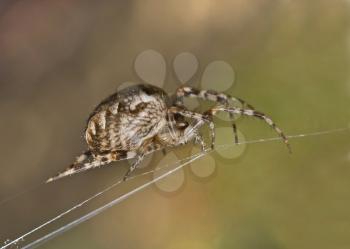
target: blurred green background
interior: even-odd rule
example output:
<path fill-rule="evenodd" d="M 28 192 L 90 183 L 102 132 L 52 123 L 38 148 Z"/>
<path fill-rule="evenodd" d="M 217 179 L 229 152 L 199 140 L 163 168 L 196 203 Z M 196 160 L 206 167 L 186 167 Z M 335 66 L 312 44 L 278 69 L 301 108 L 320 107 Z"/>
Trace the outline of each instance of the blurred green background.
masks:
<path fill-rule="evenodd" d="M 198 57 L 200 68 L 193 81 L 199 80 L 205 66 L 213 60 L 223 60 L 234 66 L 236 77 L 235 86 L 227 92 L 241 97 L 272 116 L 287 134 L 304 133 L 349 126 L 350 75 L 349 71 L 350 47 L 349 1 L 325 0 L 234 0 L 144 1 L 140 0 L 120 1 L 46 0 L 4 1 L 0 1 L 0 76 L 1 150 L 0 201 L 24 190 L 28 192 L 0 205 L 0 242 L 15 238 L 63 211 L 113 182 L 125 172 L 127 165 L 107 167 L 65 179 L 54 184 L 32 188 L 68 165 L 85 146 L 82 136 L 86 118 L 97 103 L 106 96 L 114 92 L 119 84 L 126 81 L 139 81 L 133 69 L 134 58 L 141 52 L 150 48 L 158 51 L 166 58 L 168 65 L 166 84 L 176 84 L 170 63 L 178 53 L 189 51 Z M 186 184 L 176 193 L 164 194 L 155 187 L 151 187 L 117 206 L 42 246 L 42 248 L 65 248 L 220 249 L 233 248 L 244 249 L 325 248 L 342 249 L 350 247 L 350 163 L 349 132 L 291 140 L 293 155 L 289 154 L 280 142 L 249 145 L 243 156 L 234 160 L 225 160 L 215 154 L 218 168 L 214 176 L 206 180 L 198 180 L 185 170 Z M 121 187 L 35 235 L 40 236 L 74 219 L 139 184 L 143 178 Z M 275 135 L 264 124 L 249 119 L 241 119 L 238 125 L 248 140 Z"/>

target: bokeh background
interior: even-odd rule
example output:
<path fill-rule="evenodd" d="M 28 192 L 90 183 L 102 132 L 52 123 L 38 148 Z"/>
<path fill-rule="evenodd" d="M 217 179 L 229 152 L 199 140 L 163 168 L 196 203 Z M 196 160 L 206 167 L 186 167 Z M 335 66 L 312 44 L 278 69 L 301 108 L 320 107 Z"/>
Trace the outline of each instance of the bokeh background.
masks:
<path fill-rule="evenodd" d="M 192 81 L 200 80 L 205 65 L 214 60 L 223 60 L 231 64 L 235 70 L 235 86 L 227 92 L 237 95 L 270 114 L 288 134 L 298 134 L 349 126 L 350 72 L 350 27 L 349 20 L 350 2 L 337 0 L 221 0 L 160 1 L 152 0 L 109 1 L 27 0 L 1 0 L 0 5 L 0 95 L 1 131 L 0 148 L 1 154 L 0 199 L 13 198 L 0 204 L 0 243 L 24 233 L 70 207 L 118 179 L 126 171 L 127 163 L 119 163 L 62 180 L 50 185 L 37 185 L 70 163 L 75 156 L 85 148 L 82 134 L 87 116 L 99 101 L 116 90 L 119 83 L 138 80 L 133 67 L 135 57 L 141 52 L 150 48 L 159 51 L 170 65 L 175 56 L 185 50 L 195 54 L 199 62 L 199 69 Z M 349 132 L 343 133 L 292 140 L 292 155 L 278 142 L 249 145 L 240 159 L 228 160 L 214 154 L 217 165 L 215 175 L 205 180 L 191 177 L 191 171 L 185 170 L 186 183 L 177 191 L 167 195 L 154 186 L 46 244 L 40 248 L 109 248 L 216 249 L 237 248 L 241 249 L 328 248 L 341 249 L 350 247 L 350 153 Z M 36 234 L 33 238 L 43 235 L 146 181 L 146 176 L 126 184 Z M 248 139 L 274 136 L 273 132 L 261 123 L 247 118 L 238 121 L 240 129 Z M 177 84 L 171 69 L 165 78 L 168 85 Z"/>

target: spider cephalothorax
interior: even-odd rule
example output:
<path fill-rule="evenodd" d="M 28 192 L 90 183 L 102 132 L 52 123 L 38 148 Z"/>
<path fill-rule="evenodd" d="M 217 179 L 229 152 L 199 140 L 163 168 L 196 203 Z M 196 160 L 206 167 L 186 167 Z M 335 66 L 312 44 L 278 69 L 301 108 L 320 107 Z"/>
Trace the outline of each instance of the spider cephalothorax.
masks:
<path fill-rule="evenodd" d="M 126 88 L 112 95 L 100 103 L 95 109 L 88 119 L 85 135 L 85 139 L 89 149 L 81 155 L 76 160 L 69 168 L 48 180 L 49 182 L 65 176 L 120 160 L 134 158 L 137 159 L 126 174 L 124 180 L 135 170 L 142 160 L 144 155 L 160 149 L 182 145 L 194 141 L 201 144 L 202 150 L 207 146 L 199 132 L 201 126 L 208 124 L 211 131 L 211 147 L 214 148 L 215 136 L 215 125 L 212 117 L 219 112 L 227 112 L 231 116 L 237 114 L 256 117 L 263 120 L 279 134 L 289 148 L 288 139 L 271 119 L 261 112 L 255 111 L 253 107 L 247 104 L 243 100 L 210 90 L 198 90 L 187 86 L 181 87 L 177 90 L 173 101 L 162 89 L 151 85 L 142 84 Z M 198 98 L 215 102 L 217 105 L 203 113 L 199 113 L 188 110 L 183 103 L 184 97 Z M 238 142 L 236 124 L 232 121 L 236 144 Z M 236 107 L 231 104 L 232 99 L 240 102 L 243 107 Z"/>

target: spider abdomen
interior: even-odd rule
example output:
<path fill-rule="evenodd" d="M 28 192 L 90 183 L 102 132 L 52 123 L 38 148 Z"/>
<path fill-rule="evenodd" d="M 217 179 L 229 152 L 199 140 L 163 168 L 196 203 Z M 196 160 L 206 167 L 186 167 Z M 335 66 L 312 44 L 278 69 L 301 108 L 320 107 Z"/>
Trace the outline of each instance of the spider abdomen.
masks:
<path fill-rule="evenodd" d="M 166 102 L 167 95 L 161 89 L 150 86 L 139 85 L 134 87 L 128 88 L 109 97 L 100 104 L 89 118 L 87 128 L 85 132 L 85 137 L 90 150 L 96 155 L 112 151 L 137 151 L 147 139 L 154 137 L 166 124 L 167 107 Z"/>

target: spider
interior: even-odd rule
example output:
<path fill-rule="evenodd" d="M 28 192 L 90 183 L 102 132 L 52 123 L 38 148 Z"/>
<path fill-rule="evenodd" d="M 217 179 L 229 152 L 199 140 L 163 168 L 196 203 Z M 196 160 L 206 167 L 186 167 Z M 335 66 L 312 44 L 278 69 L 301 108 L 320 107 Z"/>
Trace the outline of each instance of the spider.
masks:
<path fill-rule="evenodd" d="M 215 147 L 215 124 L 212 118 L 219 112 L 229 113 L 232 118 L 234 114 L 254 117 L 263 120 L 277 132 L 286 145 L 290 148 L 287 138 L 284 134 L 269 117 L 262 113 L 257 111 L 243 100 L 211 90 L 200 90 L 187 86 L 183 86 L 177 89 L 173 98 L 167 95 L 165 91 L 155 86 L 146 84 L 139 84 L 119 91 L 102 101 L 89 116 L 84 134 L 89 149 L 81 154 L 69 168 L 46 181 L 50 182 L 69 175 L 104 165 L 119 160 L 137 158 L 123 178 L 124 182 L 138 166 L 146 154 L 162 149 L 184 145 L 191 141 L 201 145 L 201 149 L 205 150 L 207 146 L 199 130 L 204 124 L 209 126 L 211 140 L 211 149 Z M 184 106 L 184 97 L 208 100 L 217 103 L 214 107 L 202 113 L 191 111 Z M 232 125 L 236 143 L 238 143 L 237 128 L 233 120 Z M 231 101 L 239 101 L 243 107 L 234 107 Z"/>

